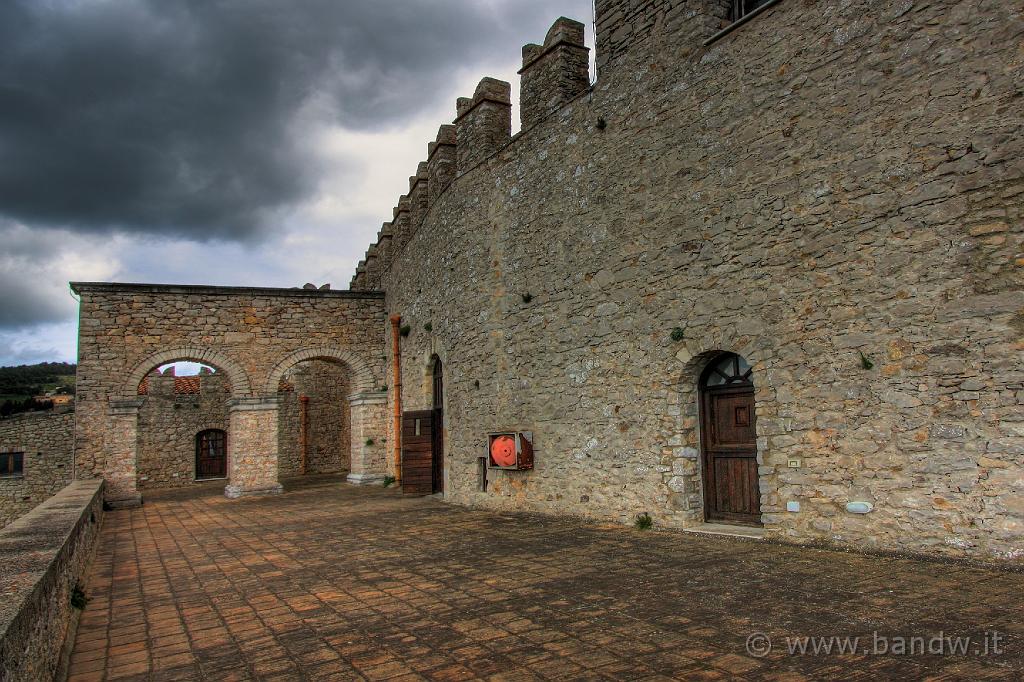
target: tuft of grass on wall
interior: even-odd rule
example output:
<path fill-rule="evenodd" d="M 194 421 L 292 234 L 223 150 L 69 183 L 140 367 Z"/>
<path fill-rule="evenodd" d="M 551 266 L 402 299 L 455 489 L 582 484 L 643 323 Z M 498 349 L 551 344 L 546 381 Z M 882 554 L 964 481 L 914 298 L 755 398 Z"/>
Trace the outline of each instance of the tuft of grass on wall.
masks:
<path fill-rule="evenodd" d="M 70 603 L 72 607 L 78 610 L 83 610 L 88 602 L 89 600 L 86 596 L 80 584 L 76 584 L 71 593 L 70 598 Z"/>

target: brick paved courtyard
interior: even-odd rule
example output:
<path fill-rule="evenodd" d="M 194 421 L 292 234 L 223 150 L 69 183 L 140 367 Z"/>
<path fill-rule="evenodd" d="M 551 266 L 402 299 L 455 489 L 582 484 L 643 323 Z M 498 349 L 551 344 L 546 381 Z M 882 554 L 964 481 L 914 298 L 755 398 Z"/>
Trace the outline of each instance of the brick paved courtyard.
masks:
<path fill-rule="evenodd" d="M 594 525 L 563 518 L 481 512 L 445 505 L 433 499 L 405 499 L 391 490 L 354 488 L 322 478 L 272 498 L 226 501 L 218 488 L 148 497 L 145 508 L 108 513 L 72 658 L 70 680 L 488 680 L 849 679 L 1019 679 L 1024 668 L 1023 575 L 948 564 L 862 556 L 738 540 Z M 979 646 L 986 630 L 1005 636 L 1002 656 L 868 656 L 874 630 L 881 636 L 975 636 Z M 785 636 L 862 636 L 859 655 L 789 655 Z M 761 630 L 776 644 L 770 654 L 758 659 L 745 651 L 746 638 Z"/>

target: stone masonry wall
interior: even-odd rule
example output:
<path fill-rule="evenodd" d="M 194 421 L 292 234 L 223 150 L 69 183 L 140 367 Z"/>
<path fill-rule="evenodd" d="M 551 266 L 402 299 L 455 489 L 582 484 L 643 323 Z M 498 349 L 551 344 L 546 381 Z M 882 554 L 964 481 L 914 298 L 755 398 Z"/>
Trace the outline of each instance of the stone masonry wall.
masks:
<path fill-rule="evenodd" d="M 57 679 L 63 646 L 72 617 L 71 595 L 76 586 L 82 583 L 99 537 L 103 516 L 102 480 L 72 482 L 43 503 L 0 532 L 0 555 L 3 559 L 3 571 L 0 576 L 0 680 L 7 682 L 34 682 Z"/>
<path fill-rule="evenodd" d="M 150 375 L 146 380 L 148 386 L 145 401 L 139 411 L 138 448 L 138 464 L 139 488 L 146 489 L 178 487 L 194 484 L 196 475 L 196 435 L 202 431 L 212 429 L 228 430 L 228 401 L 231 395 L 231 384 L 221 372 L 190 377 L 175 377 L 171 375 Z M 198 393 L 175 391 L 175 385 L 182 379 L 192 379 L 198 384 Z"/>
<path fill-rule="evenodd" d="M 598 81 L 589 95 L 574 100 L 459 177 L 429 205 L 424 222 L 396 231 L 391 268 L 381 279 L 390 308 L 413 330 L 403 342 L 403 408 L 429 407 L 428 359 L 437 352 L 446 367 L 446 496 L 455 502 L 498 508 L 530 509 L 631 521 L 636 513 L 648 511 L 661 526 L 691 526 L 702 521 L 696 384 L 702 368 L 717 351 L 740 352 L 754 368 L 762 518 L 770 537 L 1005 560 L 1020 559 L 1024 522 L 1024 296 L 1021 241 L 1024 198 L 1023 17 L 1014 4 L 997 1 L 784 1 L 707 47 L 702 43 L 722 26 L 720 2 L 598 2 Z M 489 492 L 478 492 L 476 468 L 488 431 L 513 428 L 535 432 L 536 470 L 493 473 Z M 848 501 L 869 501 L 875 510 L 865 516 L 846 512 Z"/>
<path fill-rule="evenodd" d="M 110 440 L 129 427 L 132 414 L 114 415 L 118 401 L 137 398 L 137 386 L 153 368 L 178 360 L 192 360 L 215 367 L 231 384 L 232 399 L 276 399 L 279 380 L 295 363 L 324 356 L 344 363 L 350 371 L 353 390 L 372 390 L 379 386 L 384 373 L 380 339 L 385 323 L 383 296 L 378 293 L 292 289 L 73 283 L 72 288 L 81 295 L 77 393 L 76 464 L 79 477 L 107 477 L 109 500 L 136 498 L 129 451 Z M 117 461 L 107 461 L 107 451 L 119 452 Z M 235 434 L 229 432 L 229 451 Z"/>
<path fill-rule="evenodd" d="M 342 364 L 327 361 L 315 360 L 301 363 L 285 376 L 290 389 L 281 393 L 279 429 L 279 470 L 281 476 L 296 476 L 301 474 L 301 422 L 300 397 L 307 397 L 307 474 L 348 472 L 350 465 L 350 411 L 348 398 L 351 393 L 348 369 Z"/>
<path fill-rule="evenodd" d="M 73 438 L 75 418 L 75 411 L 64 408 L 49 412 L 27 413 L 0 419 L 0 453 L 11 452 L 24 452 L 23 475 L 19 477 L 0 477 L 0 528 L 10 523 L 61 490 L 71 482 L 73 471 Z"/>

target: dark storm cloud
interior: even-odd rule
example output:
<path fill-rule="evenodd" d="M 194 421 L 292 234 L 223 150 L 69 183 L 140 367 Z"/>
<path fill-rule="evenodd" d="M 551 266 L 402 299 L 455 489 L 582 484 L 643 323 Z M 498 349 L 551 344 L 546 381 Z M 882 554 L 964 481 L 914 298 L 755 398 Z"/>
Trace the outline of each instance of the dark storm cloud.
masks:
<path fill-rule="evenodd" d="M 315 111 L 352 130 L 374 130 L 403 124 L 447 94 L 443 86 L 462 67 L 484 74 L 489 63 L 514 59 L 522 42 L 539 40 L 555 16 L 545 0 L 490 2 L 483 0 L 0 0 L 0 216 L 31 226 L 43 225 L 90 232 L 136 232 L 191 239 L 258 239 L 273 219 L 312 194 L 322 173 L 302 150 L 301 111 Z M 20 314 L 12 311 L 0 315 L 1 324 Z"/>

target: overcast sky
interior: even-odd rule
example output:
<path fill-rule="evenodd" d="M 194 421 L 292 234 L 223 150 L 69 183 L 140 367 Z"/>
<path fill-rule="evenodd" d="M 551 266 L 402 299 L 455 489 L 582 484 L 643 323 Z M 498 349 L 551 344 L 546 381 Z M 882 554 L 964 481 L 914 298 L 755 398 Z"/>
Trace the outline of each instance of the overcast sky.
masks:
<path fill-rule="evenodd" d="M 0 365 L 75 359 L 77 305 L 66 286 L 69 280 L 281 286 L 329 283 L 345 289 L 356 265 L 402 193 L 440 125 L 454 119 L 456 97 L 470 95 L 481 76 L 511 80 L 516 100 L 522 44 L 542 41 L 547 29 L 560 14 L 591 24 L 592 0 L 94 0 L 0 0 Z"/>

